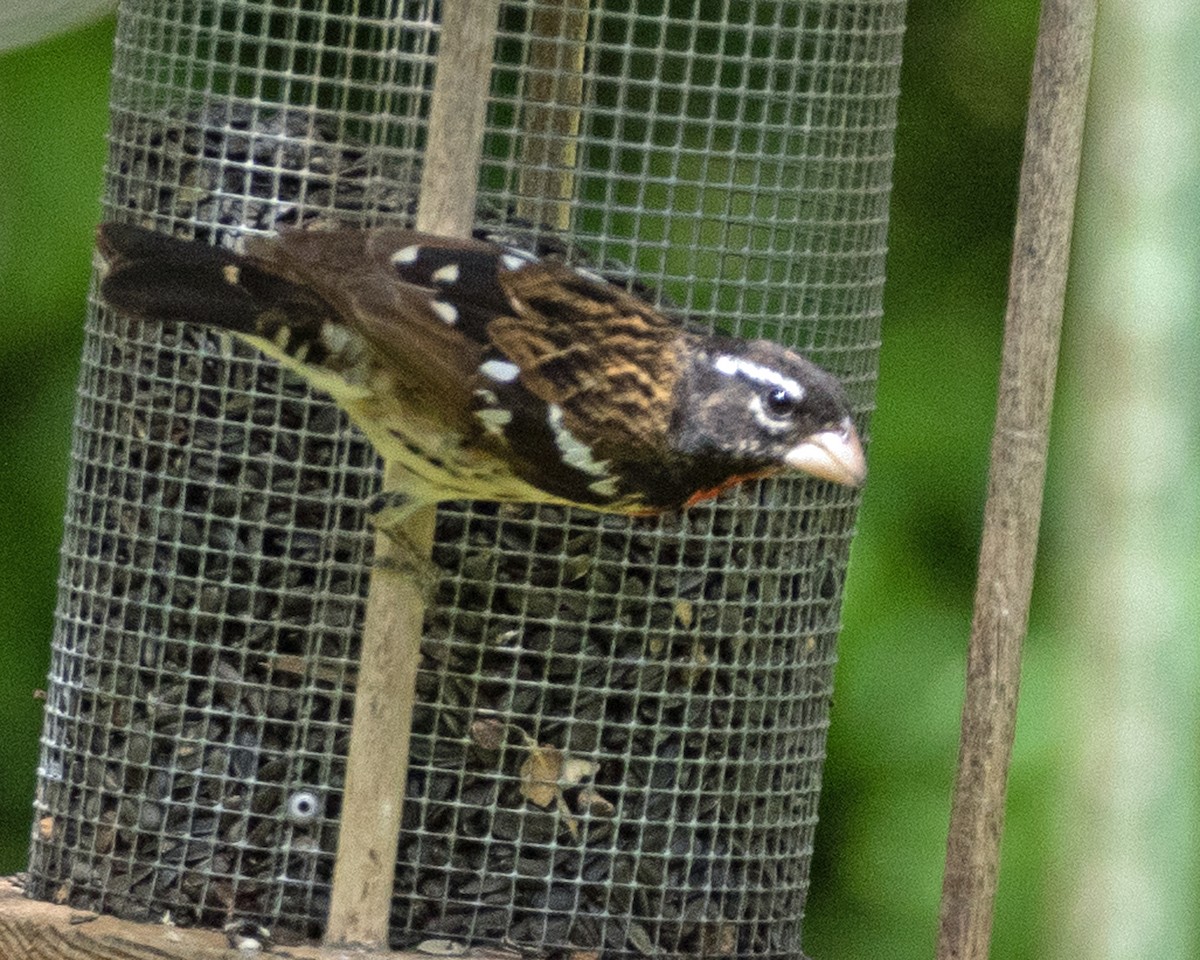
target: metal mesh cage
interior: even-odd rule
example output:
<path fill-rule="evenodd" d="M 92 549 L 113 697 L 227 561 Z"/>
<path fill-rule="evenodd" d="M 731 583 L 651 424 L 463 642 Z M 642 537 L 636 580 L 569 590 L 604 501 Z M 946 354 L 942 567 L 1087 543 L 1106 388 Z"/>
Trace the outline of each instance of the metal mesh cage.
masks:
<path fill-rule="evenodd" d="M 561 509 L 459 504 L 440 509 L 434 558 L 443 573 L 425 628 L 393 911 L 394 945 L 435 937 L 478 943 L 516 942 L 546 956 L 798 956 L 831 687 L 841 590 L 857 495 L 816 481 L 766 481 L 663 521 L 632 521 Z M 365 505 L 379 483 L 375 457 L 336 409 L 254 352 L 204 329 L 119 320 L 93 302 L 83 358 L 29 877 L 31 895 L 131 918 L 212 924 L 248 917 L 292 936 L 318 936 L 327 909 L 371 548 Z M 864 427 L 874 385 L 903 5 L 892 0 L 503 4 L 480 180 L 479 228 L 592 263 L 705 325 L 784 340 L 844 378 Z M 268 231 L 323 216 L 354 222 L 411 222 L 438 32 L 435 3 L 400 0 L 298 2 L 143 0 L 121 5 L 113 78 L 111 148 L 103 214 L 229 245 L 241 229 Z M 546 35 L 540 14 L 566 8 L 580 19 L 558 37 Z M 565 105 L 538 93 L 566 79 Z"/>

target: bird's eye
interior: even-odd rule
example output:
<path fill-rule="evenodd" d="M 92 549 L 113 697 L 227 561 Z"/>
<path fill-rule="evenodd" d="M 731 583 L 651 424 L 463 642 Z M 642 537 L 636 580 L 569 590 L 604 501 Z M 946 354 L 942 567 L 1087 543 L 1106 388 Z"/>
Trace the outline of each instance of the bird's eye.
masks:
<path fill-rule="evenodd" d="M 793 393 L 782 387 L 774 387 L 766 392 L 763 398 L 763 405 L 766 412 L 773 417 L 781 419 L 793 417 L 799 404 L 799 398 Z"/>

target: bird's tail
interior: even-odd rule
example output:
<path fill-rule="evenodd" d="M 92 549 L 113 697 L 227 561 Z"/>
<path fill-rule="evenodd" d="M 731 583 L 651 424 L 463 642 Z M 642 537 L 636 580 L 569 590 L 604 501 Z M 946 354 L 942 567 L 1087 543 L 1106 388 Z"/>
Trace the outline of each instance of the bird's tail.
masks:
<path fill-rule="evenodd" d="M 119 312 L 142 319 L 184 321 L 249 335 L 262 334 L 265 316 L 294 316 L 313 312 L 328 313 L 328 308 L 307 288 L 278 275 L 257 262 L 229 250 L 179 239 L 130 224 L 104 223 L 97 230 L 97 248 L 105 266 L 99 291 L 104 301 Z"/>

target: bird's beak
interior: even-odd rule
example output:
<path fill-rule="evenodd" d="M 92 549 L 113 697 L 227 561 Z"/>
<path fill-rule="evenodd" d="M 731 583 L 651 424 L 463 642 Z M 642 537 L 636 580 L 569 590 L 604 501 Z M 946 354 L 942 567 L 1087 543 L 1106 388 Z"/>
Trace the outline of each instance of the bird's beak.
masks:
<path fill-rule="evenodd" d="M 789 468 L 803 472 L 817 478 L 852 487 L 860 486 L 866 478 L 866 462 L 861 443 L 856 430 L 850 419 L 846 418 L 840 426 L 812 434 L 786 454 L 785 463 Z"/>

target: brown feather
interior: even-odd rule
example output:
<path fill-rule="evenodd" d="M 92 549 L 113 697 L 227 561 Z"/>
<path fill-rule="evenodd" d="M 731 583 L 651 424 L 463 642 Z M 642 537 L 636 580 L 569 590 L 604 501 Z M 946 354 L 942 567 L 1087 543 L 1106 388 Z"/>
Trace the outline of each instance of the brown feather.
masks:
<path fill-rule="evenodd" d="M 512 306 L 510 315 L 498 317 L 488 326 L 492 342 L 522 369 L 521 383 L 544 402 L 562 407 L 567 428 L 596 451 L 597 457 L 619 459 L 632 441 L 659 447 L 669 427 L 679 366 L 675 359 L 681 335 L 678 326 L 634 296 L 610 286 L 594 283 L 562 264 L 544 260 L 500 277 Z"/>
<path fill-rule="evenodd" d="M 401 230 L 372 232 L 349 228 L 329 230 L 289 231 L 268 239 L 255 239 L 247 242 L 247 253 L 279 274 L 311 287 L 334 308 L 340 319 L 368 341 L 396 388 L 417 412 L 433 420 L 454 417 L 450 424 L 464 434 L 478 429 L 469 416 L 471 384 L 483 355 L 483 347 L 449 326 L 430 309 L 428 292 L 424 288 L 398 282 L 388 259 L 393 251 L 414 242 L 425 242 L 426 235 Z"/>

